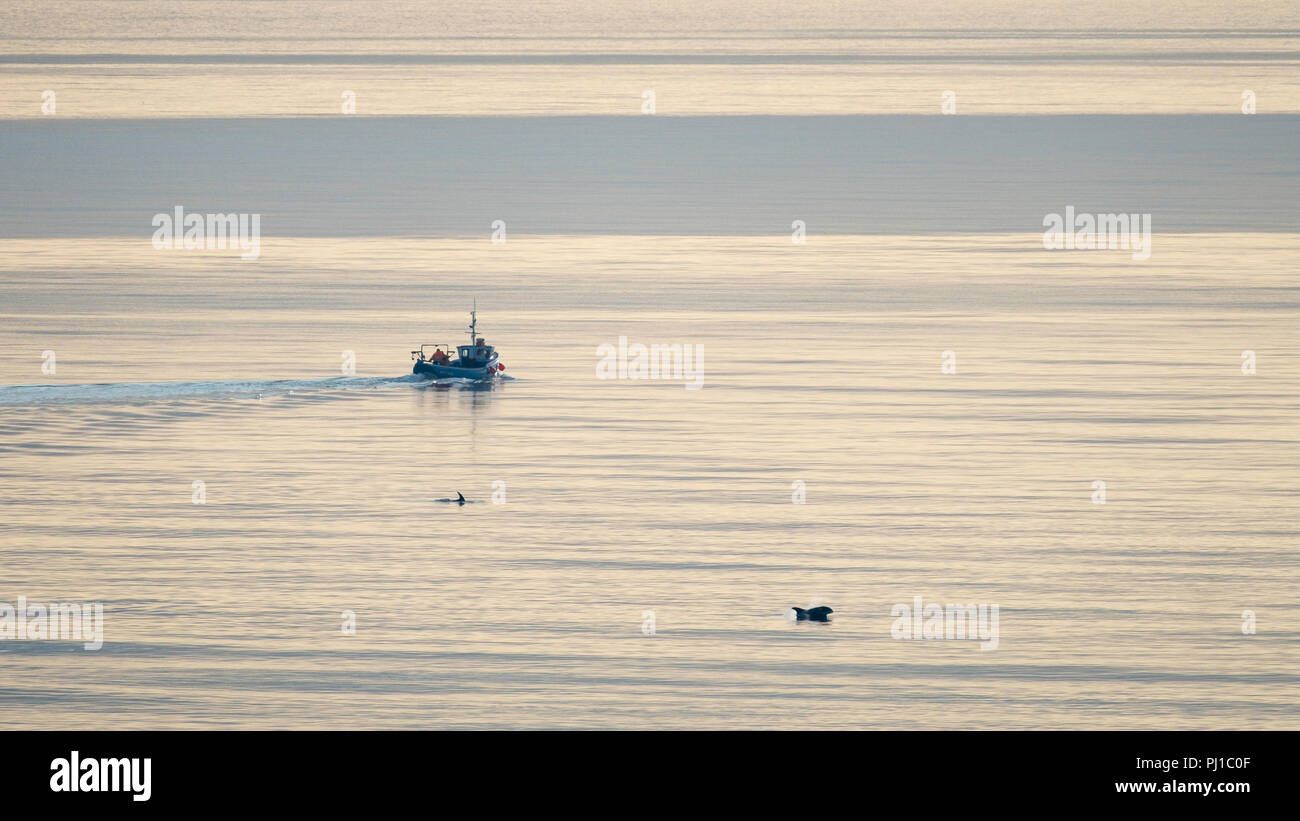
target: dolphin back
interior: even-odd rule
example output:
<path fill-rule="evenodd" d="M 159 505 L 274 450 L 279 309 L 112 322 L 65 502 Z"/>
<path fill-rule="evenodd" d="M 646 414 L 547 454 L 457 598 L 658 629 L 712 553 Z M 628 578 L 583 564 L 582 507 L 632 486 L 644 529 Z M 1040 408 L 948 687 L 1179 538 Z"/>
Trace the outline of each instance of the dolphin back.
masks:
<path fill-rule="evenodd" d="M 796 607 L 791 607 L 795 612 L 797 620 L 827 621 L 829 615 L 834 612 L 830 607 L 820 606 L 806 610 Z"/>

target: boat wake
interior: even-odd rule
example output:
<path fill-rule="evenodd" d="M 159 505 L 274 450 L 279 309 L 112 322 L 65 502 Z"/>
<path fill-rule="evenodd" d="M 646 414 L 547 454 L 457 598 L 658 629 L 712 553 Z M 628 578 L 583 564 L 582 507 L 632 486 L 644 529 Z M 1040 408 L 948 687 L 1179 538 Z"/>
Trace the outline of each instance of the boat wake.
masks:
<path fill-rule="evenodd" d="M 0 406 L 80 404 L 169 401 L 195 399 L 256 399 L 297 395 L 320 395 L 345 391 L 361 391 L 427 384 L 428 380 L 411 375 L 397 377 L 340 377 L 315 379 L 206 381 L 200 382 L 139 382 L 57 385 L 30 385 L 0 386 Z"/>

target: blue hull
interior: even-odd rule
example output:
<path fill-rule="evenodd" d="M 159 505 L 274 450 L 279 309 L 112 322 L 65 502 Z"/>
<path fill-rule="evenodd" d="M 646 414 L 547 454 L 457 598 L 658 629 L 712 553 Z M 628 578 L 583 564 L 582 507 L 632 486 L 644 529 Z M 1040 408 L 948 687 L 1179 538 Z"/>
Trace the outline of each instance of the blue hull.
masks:
<path fill-rule="evenodd" d="M 488 365 L 476 367 L 462 367 L 454 365 L 438 365 L 428 361 L 416 362 L 413 368 L 413 374 L 442 379 L 457 378 L 475 380 L 482 380 L 491 378 L 493 374 Z M 494 361 L 490 367 L 495 367 Z"/>

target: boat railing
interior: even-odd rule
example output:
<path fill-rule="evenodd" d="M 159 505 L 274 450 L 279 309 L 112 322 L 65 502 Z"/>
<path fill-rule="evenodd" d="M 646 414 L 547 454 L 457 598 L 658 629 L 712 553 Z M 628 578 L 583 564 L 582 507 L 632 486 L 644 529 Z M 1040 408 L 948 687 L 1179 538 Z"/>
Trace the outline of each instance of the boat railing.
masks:
<path fill-rule="evenodd" d="M 425 349 L 431 347 L 438 349 L 451 347 L 446 343 L 423 343 L 418 350 L 411 351 L 411 356 L 412 360 L 421 361 L 426 361 L 428 358 L 425 353 Z"/>

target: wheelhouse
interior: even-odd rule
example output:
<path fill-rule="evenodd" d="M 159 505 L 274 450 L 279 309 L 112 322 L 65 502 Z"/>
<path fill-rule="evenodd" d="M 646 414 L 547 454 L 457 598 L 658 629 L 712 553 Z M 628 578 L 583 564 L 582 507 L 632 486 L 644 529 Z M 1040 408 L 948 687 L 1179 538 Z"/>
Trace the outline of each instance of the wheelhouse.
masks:
<path fill-rule="evenodd" d="M 488 364 L 494 356 L 494 347 L 484 343 L 484 338 L 479 337 L 472 345 L 461 345 L 457 347 L 459 361 L 466 366 L 474 367 Z"/>

